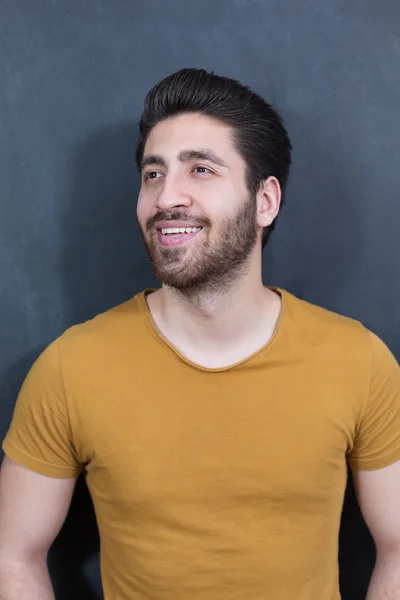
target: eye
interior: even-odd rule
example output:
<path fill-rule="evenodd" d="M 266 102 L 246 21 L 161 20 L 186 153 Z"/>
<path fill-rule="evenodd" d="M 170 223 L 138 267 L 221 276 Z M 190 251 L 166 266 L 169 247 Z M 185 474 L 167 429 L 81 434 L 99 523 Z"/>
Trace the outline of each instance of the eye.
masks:
<path fill-rule="evenodd" d="M 158 179 L 157 175 L 162 175 L 162 173 L 155 171 L 147 171 L 143 176 L 143 180 L 146 181 L 151 180 Z"/>
<path fill-rule="evenodd" d="M 196 170 L 201 170 L 200 173 L 212 174 L 212 172 L 209 168 L 202 166 L 197 166 L 193 168 L 196 172 Z"/>

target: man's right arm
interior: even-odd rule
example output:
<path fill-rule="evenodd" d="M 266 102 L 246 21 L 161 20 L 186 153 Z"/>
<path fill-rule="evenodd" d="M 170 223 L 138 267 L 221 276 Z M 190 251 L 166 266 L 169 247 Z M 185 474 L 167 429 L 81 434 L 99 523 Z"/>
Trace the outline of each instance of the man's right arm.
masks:
<path fill-rule="evenodd" d="M 59 478 L 49 477 L 36 473 L 21 466 L 6 456 L 2 464 L 0 474 L 0 600 L 55 600 L 47 565 L 47 555 L 66 518 L 77 478 Z"/>

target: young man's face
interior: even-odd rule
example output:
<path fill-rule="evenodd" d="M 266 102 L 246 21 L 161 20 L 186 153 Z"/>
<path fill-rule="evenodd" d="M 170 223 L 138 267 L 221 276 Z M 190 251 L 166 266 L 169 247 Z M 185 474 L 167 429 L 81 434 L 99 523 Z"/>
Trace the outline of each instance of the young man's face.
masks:
<path fill-rule="evenodd" d="M 212 282 L 216 283 L 236 278 L 239 272 L 245 265 L 257 241 L 256 213 L 257 209 L 255 198 L 250 198 L 246 185 L 244 161 L 234 148 L 229 127 L 204 115 L 194 114 L 183 114 L 163 120 L 153 128 L 146 142 L 143 159 L 142 180 L 137 209 L 138 220 L 156 277 L 164 284 L 180 289 L 194 289 Z"/>

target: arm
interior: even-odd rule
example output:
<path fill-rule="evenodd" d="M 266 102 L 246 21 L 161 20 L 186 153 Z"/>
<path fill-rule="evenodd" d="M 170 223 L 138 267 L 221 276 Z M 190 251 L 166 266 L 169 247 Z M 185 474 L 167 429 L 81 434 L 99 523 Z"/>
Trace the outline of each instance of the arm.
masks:
<path fill-rule="evenodd" d="M 366 600 L 400 600 L 400 461 L 391 465 L 374 471 L 353 470 L 353 480 L 361 511 L 376 545 L 377 557 L 375 567 L 370 584 Z"/>
<path fill-rule="evenodd" d="M 2 464 L 0 475 L 0 600 L 55 600 L 47 567 L 47 554 L 67 515 L 77 478 L 51 478 L 31 471 L 21 466 L 6 456 Z"/>

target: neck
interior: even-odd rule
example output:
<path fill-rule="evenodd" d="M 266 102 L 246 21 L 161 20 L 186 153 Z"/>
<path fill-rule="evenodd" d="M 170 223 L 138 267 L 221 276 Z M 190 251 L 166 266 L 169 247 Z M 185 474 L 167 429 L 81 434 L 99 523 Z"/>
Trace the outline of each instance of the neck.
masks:
<path fill-rule="evenodd" d="M 164 330 L 174 332 L 175 336 L 183 337 L 198 345 L 215 345 L 240 341 L 247 337 L 251 336 L 260 329 L 260 322 L 264 322 L 272 315 L 276 315 L 278 303 L 280 309 L 280 300 L 278 295 L 264 286 L 261 277 L 261 255 L 258 264 L 252 261 L 245 272 L 234 279 L 227 281 L 212 282 L 200 288 L 186 292 L 164 286 L 157 292 L 149 296 L 149 307 L 156 322 L 160 324 Z"/>

